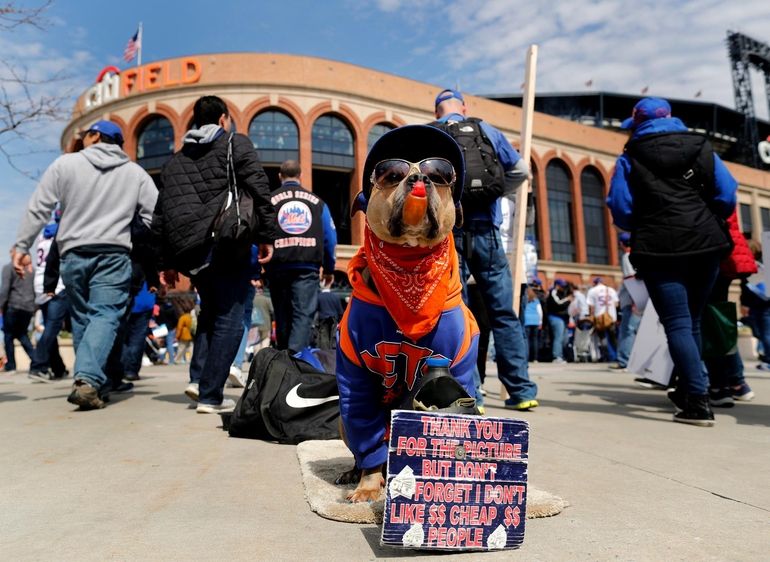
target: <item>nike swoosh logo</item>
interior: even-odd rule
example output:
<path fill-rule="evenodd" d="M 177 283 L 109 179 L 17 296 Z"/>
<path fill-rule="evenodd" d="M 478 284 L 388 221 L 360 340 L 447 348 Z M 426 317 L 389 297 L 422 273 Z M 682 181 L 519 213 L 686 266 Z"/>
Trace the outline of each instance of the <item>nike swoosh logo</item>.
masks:
<path fill-rule="evenodd" d="M 299 409 L 313 407 L 329 402 L 334 401 L 339 399 L 339 396 L 334 396 L 322 398 L 303 398 L 298 395 L 298 389 L 301 385 L 301 383 L 293 387 L 286 396 L 286 401 L 287 405 L 293 408 Z"/>

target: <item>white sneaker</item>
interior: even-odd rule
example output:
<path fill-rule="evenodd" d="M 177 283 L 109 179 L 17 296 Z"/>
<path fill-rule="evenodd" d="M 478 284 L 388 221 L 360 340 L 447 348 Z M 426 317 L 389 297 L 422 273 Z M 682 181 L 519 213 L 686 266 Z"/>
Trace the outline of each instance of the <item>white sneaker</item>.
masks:
<path fill-rule="evenodd" d="M 214 405 L 206 404 L 199 403 L 196 410 L 197 413 L 204 413 L 208 414 L 221 413 L 233 412 L 236 404 L 234 400 L 225 398 L 222 403 L 218 405 Z"/>
<path fill-rule="evenodd" d="M 562 358 L 556 358 L 551 362 L 554 364 L 563 364 L 567 362 Z"/>
<path fill-rule="evenodd" d="M 229 373 L 227 381 L 235 388 L 245 388 L 245 382 L 242 371 L 241 369 L 234 365 L 232 365 L 229 370 Z"/>
<path fill-rule="evenodd" d="M 186 396 L 190 398 L 193 402 L 198 402 L 199 396 L 199 383 L 189 383 L 184 392 Z"/>

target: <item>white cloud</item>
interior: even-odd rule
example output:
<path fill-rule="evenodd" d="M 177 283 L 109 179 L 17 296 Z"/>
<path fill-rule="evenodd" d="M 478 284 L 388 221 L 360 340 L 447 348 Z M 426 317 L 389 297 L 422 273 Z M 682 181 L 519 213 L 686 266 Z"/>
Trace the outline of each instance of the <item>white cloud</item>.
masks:
<path fill-rule="evenodd" d="M 585 91 L 585 82 L 593 79 L 593 89 L 635 94 L 647 85 L 653 94 L 690 100 L 698 90 L 703 92 L 702 101 L 713 101 L 729 107 L 734 107 L 731 74 L 726 45 L 727 29 L 736 30 L 770 43 L 770 3 L 766 0 L 746 0 L 728 3 L 711 0 L 664 2 L 657 0 L 561 0 L 548 3 L 517 0 L 447 0 L 441 4 L 445 27 L 434 27 L 434 32 L 445 36 L 444 43 L 453 47 L 444 49 L 450 69 L 435 79 L 440 83 L 454 84 L 459 76 L 463 88 L 476 93 L 518 93 L 524 74 L 525 53 L 531 43 L 539 44 L 537 87 L 538 92 Z M 382 10 L 403 10 L 411 16 L 404 21 L 423 21 L 436 6 L 395 0 L 379 0 L 378 5 Z M 758 115 L 767 118 L 767 104 L 762 90 L 754 89 Z"/>

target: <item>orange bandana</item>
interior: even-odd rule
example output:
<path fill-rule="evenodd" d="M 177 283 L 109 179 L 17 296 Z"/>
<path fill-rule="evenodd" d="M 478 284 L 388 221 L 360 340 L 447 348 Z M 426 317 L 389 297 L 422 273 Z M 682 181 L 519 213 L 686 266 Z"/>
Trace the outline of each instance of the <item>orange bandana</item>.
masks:
<path fill-rule="evenodd" d="M 354 288 L 363 299 L 384 306 L 401 331 L 412 340 L 417 340 L 432 331 L 444 309 L 458 305 L 461 301 L 461 284 L 459 276 L 459 267 L 453 239 L 451 235 L 434 247 L 411 247 L 392 244 L 379 240 L 366 225 L 364 245 L 349 263 L 349 275 Z M 368 267 L 378 295 L 373 294 L 360 275 L 364 267 Z"/>

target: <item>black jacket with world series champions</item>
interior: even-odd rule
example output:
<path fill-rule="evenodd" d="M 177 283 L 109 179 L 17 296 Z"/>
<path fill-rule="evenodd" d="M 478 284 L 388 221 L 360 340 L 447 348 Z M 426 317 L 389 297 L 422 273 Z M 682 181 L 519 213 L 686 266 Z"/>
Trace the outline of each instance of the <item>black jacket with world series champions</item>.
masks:
<path fill-rule="evenodd" d="M 276 212 L 278 234 L 274 242 L 274 255 L 267 267 L 268 273 L 288 269 L 296 269 L 319 270 L 324 256 L 324 234 L 323 215 L 324 203 L 319 197 L 304 189 L 298 182 L 288 181 L 272 193 L 271 200 Z"/>

